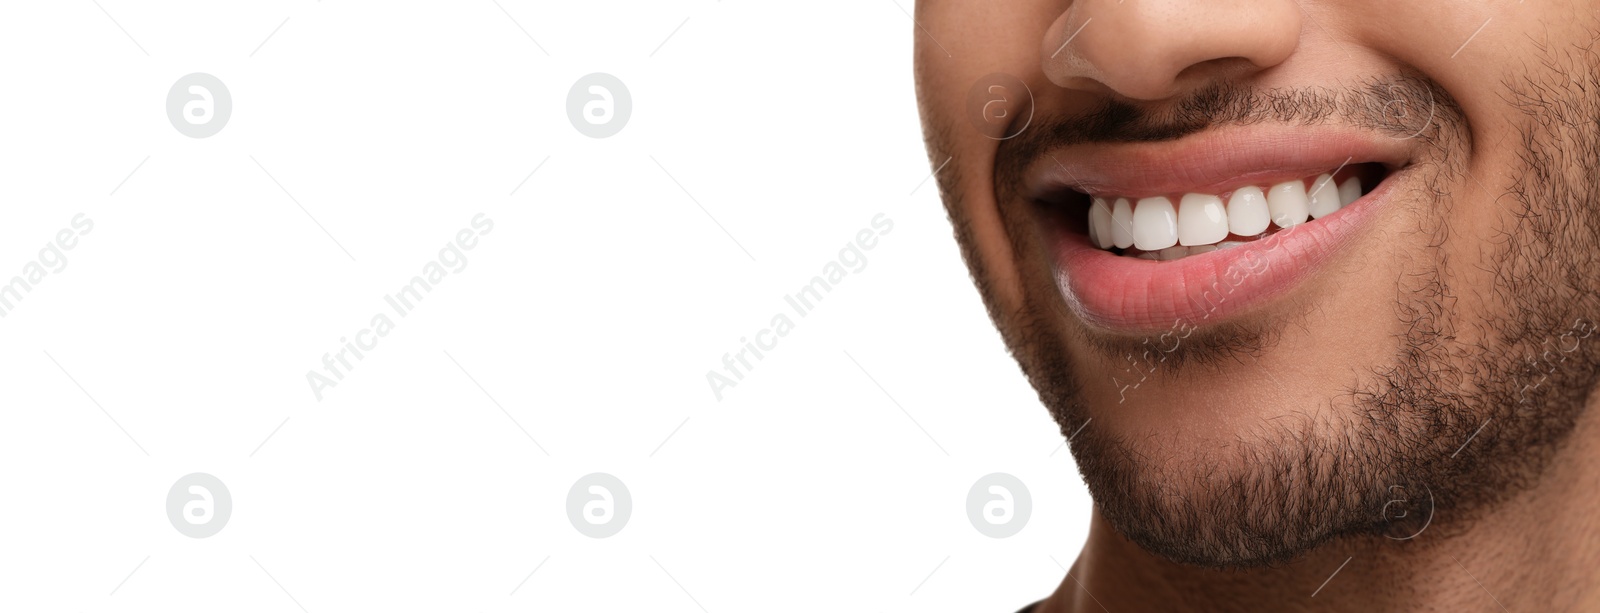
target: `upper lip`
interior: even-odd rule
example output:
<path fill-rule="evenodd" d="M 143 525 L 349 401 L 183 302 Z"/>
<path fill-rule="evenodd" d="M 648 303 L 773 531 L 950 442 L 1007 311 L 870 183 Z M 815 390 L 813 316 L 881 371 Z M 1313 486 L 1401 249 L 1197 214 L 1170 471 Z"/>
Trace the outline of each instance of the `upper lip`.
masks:
<path fill-rule="evenodd" d="M 1391 171 L 1407 164 L 1413 142 L 1354 129 L 1331 126 L 1251 126 L 1220 128 L 1170 142 L 1119 143 L 1091 143 L 1050 150 L 1029 164 L 1023 192 L 1034 200 L 1048 201 L 1065 189 L 1088 194 L 1139 197 L 1191 192 L 1218 193 L 1245 185 L 1261 185 L 1325 173 L 1345 165 L 1379 163 Z"/>

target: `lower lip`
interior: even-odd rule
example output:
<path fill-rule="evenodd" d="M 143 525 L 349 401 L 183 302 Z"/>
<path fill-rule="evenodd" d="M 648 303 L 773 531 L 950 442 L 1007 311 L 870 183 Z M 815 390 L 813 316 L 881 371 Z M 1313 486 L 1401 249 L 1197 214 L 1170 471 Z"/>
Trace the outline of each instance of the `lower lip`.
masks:
<path fill-rule="evenodd" d="M 1364 227 L 1390 197 L 1393 174 L 1366 195 L 1330 215 L 1234 247 L 1167 261 L 1154 261 L 1114 254 L 1091 245 L 1088 235 L 1056 226 L 1050 229 L 1057 283 L 1071 308 L 1088 323 L 1122 333 L 1197 327 L 1221 322 L 1251 308 L 1281 296 L 1316 274 L 1322 265 Z"/>

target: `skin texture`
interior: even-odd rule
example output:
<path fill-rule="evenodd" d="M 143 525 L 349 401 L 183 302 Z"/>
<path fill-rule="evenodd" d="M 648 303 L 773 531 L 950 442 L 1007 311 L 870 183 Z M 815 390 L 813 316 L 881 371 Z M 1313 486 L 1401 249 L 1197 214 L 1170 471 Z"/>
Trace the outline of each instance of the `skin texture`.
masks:
<path fill-rule="evenodd" d="M 1043 611 L 1222 610 L 1595 610 L 1600 607 L 1600 427 L 1592 406 L 1600 365 L 1600 138 L 1600 2 L 1019 1 L 933 0 L 917 3 L 917 86 L 927 143 L 943 197 L 972 276 L 1006 342 L 1065 434 L 1097 504 L 1088 544 Z M 1217 321 L 1195 322 L 1136 389 L 1124 387 L 1130 355 L 1141 359 L 1162 330 L 1133 331 L 1097 326 L 1072 307 L 1057 282 L 1043 224 L 1053 214 L 1022 187 L 1026 174 L 1053 151 L 1157 148 L 1215 131 L 1329 126 L 1399 140 L 1404 156 L 1385 180 L 1394 193 L 1332 258 L 1289 292 Z M 994 72 L 1026 83 L 1033 110 L 1015 138 L 996 141 L 969 120 L 969 92 Z"/>

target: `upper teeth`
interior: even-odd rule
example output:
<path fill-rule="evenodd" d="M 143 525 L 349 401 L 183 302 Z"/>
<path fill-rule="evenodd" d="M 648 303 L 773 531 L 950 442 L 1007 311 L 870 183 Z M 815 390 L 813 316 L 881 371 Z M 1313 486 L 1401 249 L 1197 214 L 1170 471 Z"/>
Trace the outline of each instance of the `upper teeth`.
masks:
<path fill-rule="evenodd" d="M 1175 208 L 1171 198 L 1159 196 L 1138 199 L 1094 197 L 1089 213 L 1089 232 L 1092 243 L 1103 249 L 1134 247 L 1147 253 L 1181 247 L 1217 246 L 1231 235 L 1255 236 L 1267 231 L 1270 223 L 1287 228 L 1333 213 L 1362 195 L 1360 180 L 1353 176 L 1336 185 L 1331 175 L 1323 174 L 1311 181 L 1309 189 L 1304 179 L 1279 183 L 1265 190 L 1255 186 L 1240 187 L 1224 197 L 1212 194 L 1190 193 L 1182 195 Z"/>

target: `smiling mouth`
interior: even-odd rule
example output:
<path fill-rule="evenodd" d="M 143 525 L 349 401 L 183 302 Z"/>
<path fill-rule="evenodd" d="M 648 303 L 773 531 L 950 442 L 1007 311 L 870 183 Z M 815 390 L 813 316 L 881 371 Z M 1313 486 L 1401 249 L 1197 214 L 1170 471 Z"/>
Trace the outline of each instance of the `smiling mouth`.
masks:
<path fill-rule="evenodd" d="M 1317 221 L 1357 201 L 1388 174 L 1380 164 L 1343 165 L 1326 173 L 1273 183 L 1240 185 L 1219 193 L 1195 192 L 1138 197 L 1110 194 L 1094 194 L 1075 191 L 1061 206 L 1082 218 L 1082 224 L 1069 224 L 1088 235 L 1089 244 L 1114 254 L 1148 260 L 1169 261 L 1248 244 L 1289 228 Z"/>
<path fill-rule="evenodd" d="M 1269 304 L 1328 272 L 1324 264 L 1366 237 L 1400 194 L 1415 144 L 1333 126 L 1310 127 L 1285 125 L 1220 129 L 1174 141 L 1078 145 L 1034 156 L 1020 191 L 1041 232 L 1052 275 L 1067 305 L 1084 323 L 1112 333 L 1137 334 L 1181 324 L 1200 326 L 1217 324 Z M 1357 279 L 1345 278 L 1320 286 L 1329 292 Z"/>

